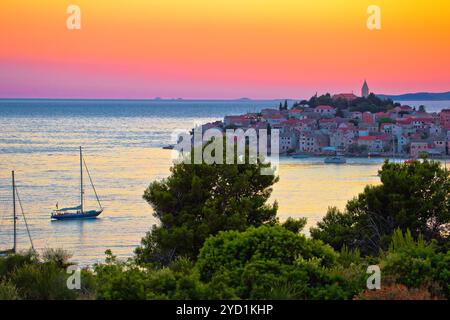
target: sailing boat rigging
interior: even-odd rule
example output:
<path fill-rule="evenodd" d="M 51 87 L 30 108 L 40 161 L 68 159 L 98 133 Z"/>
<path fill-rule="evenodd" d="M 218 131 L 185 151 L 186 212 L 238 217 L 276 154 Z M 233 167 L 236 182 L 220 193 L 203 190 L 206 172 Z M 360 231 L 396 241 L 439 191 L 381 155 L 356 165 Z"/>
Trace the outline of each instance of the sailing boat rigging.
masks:
<path fill-rule="evenodd" d="M 16 196 L 19 203 L 27 231 L 30 240 L 31 246 L 31 248 L 34 252 L 34 248 L 30 232 L 28 226 L 27 220 L 26 220 L 22 205 L 16 185 L 15 180 L 15 174 L 13 170 L 12 172 L 12 182 L 13 216 L 13 248 L 11 249 L 0 251 L 0 256 L 17 253 L 17 221 L 18 219 L 16 211 Z"/>
<path fill-rule="evenodd" d="M 86 219 L 95 218 L 101 214 L 104 209 L 102 206 L 97 193 L 85 161 L 84 161 L 82 153 L 82 147 L 80 146 L 80 201 L 80 205 L 75 207 L 65 208 L 58 208 L 51 213 L 51 218 L 57 220 L 63 220 Z M 84 195 L 83 172 L 83 167 L 85 168 L 98 203 L 99 209 L 95 210 L 91 210 L 85 211 Z"/>

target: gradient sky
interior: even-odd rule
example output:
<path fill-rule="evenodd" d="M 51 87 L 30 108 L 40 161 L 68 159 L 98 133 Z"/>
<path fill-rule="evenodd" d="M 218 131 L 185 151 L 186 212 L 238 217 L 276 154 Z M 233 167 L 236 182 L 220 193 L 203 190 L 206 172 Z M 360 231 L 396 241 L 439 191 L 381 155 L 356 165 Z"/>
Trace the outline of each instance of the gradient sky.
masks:
<path fill-rule="evenodd" d="M 421 91 L 450 91 L 450 0 L 444 0 L 171 0 L 0 0 L 0 97 L 101 98 L 150 98 L 158 96 L 165 98 L 297 98 L 308 97 L 317 92 L 358 92 L 365 77 L 374 92 L 390 94 Z M 380 5 L 382 14 L 382 30 L 371 31 L 366 28 L 367 7 L 372 4 Z M 67 30 L 66 25 L 66 9 L 72 3 L 81 7 L 81 30 Z"/>

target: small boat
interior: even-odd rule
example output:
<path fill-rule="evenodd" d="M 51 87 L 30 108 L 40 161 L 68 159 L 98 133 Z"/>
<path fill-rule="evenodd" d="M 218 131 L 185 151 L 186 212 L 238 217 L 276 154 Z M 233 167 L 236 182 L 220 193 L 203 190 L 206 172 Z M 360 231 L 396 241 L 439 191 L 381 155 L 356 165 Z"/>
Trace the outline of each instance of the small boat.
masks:
<path fill-rule="evenodd" d="M 102 206 L 97 193 L 85 161 L 84 160 L 82 154 L 82 149 L 80 146 L 80 205 L 74 207 L 64 208 L 59 209 L 57 204 L 57 209 L 52 211 L 51 218 L 57 220 L 66 220 L 87 219 L 91 219 L 95 218 L 101 214 L 104 209 Z M 84 205 L 84 196 L 83 173 L 83 165 L 84 165 L 99 206 L 99 209 L 91 210 L 85 210 Z"/>
<path fill-rule="evenodd" d="M 162 149 L 170 150 L 174 149 L 175 146 L 173 145 L 166 145 L 168 146 L 163 146 Z"/>
<path fill-rule="evenodd" d="M 292 155 L 292 158 L 297 159 L 302 159 L 309 158 L 309 155 L 305 154 L 296 154 Z"/>
<path fill-rule="evenodd" d="M 16 211 L 16 197 L 19 202 L 20 207 L 22 212 L 23 219 L 25 223 L 26 228 L 29 238 L 31 244 L 31 248 L 34 252 L 35 251 L 32 240 L 27 221 L 25 215 L 23 211 L 23 207 L 16 187 L 15 178 L 15 174 L 13 170 L 12 173 L 12 191 L 13 197 L 12 195 L 13 203 L 13 245 L 12 249 L 2 250 L 0 250 L 0 257 L 9 255 L 10 254 L 16 254 L 17 252 L 17 221 L 18 219 Z"/>
<path fill-rule="evenodd" d="M 324 163 L 329 164 L 345 164 L 347 159 L 341 156 L 331 156 L 333 157 L 328 157 L 324 159 Z"/>

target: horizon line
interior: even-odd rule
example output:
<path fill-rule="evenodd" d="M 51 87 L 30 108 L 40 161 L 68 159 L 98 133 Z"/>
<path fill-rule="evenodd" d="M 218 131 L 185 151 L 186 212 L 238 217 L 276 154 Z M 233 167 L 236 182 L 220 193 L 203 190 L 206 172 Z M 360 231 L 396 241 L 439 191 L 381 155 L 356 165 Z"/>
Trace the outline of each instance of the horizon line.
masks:
<path fill-rule="evenodd" d="M 138 101 L 282 101 L 286 100 L 291 101 L 295 101 L 308 100 L 309 98 L 301 97 L 303 98 L 291 98 L 293 97 L 285 98 L 251 98 L 247 97 L 231 98 L 185 98 L 181 97 L 173 98 L 167 98 L 157 97 L 149 98 L 145 97 L 133 98 L 119 98 L 97 97 L 0 97 L 0 100 L 95 100 Z M 407 95 L 429 94 L 433 95 L 446 94 L 450 94 L 450 90 L 448 91 L 433 92 L 425 91 L 410 92 L 404 93 L 392 94 L 388 94 L 371 92 L 378 96 L 395 97 Z M 317 96 L 328 94 L 332 95 L 337 94 L 343 94 L 339 93 L 324 92 Z"/>

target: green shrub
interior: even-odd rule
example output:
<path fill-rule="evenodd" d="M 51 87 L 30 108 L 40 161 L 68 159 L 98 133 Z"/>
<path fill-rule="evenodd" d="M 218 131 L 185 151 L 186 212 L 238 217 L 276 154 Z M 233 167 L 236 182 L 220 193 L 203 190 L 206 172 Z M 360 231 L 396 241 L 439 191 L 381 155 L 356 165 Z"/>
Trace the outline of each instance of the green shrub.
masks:
<path fill-rule="evenodd" d="M 23 299 L 38 300 L 51 300 L 74 299 L 77 297 L 77 293 L 73 290 L 67 289 L 67 280 L 68 276 L 65 271 L 53 263 L 37 263 L 35 264 L 27 264 L 15 270 L 11 277 L 11 281 L 16 287 L 20 295 Z"/>
<path fill-rule="evenodd" d="M 18 292 L 16 288 L 12 283 L 4 281 L 5 282 L 0 282 L 0 300 L 19 300 L 20 298 Z"/>
<path fill-rule="evenodd" d="M 97 288 L 96 293 L 98 299 L 107 300 L 133 300 L 156 299 L 160 300 L 169 299 L 205 299 L 209 298 L 205 284 L 201 283 L 198 276 L 194 271 L 192 262 L 185 258 L 179 258 L 173 262 L 167 267 L 156 269 L 148 266 L 144 267 L 136 265 L 133 261 L 123 262 L 118 261 L 109 255 L 106 264 L 97 264 L 95 268 Z"/>
<path fill-rule="evenodd" d="M 281 225 L 285 228 L 295 233 L 300 233 L 303 229 L 305 226 L 307 222 L 307 219 L 305 218 L 293 219 L 295 218 L 290 217 Z"/>
<path fill-rule="evenodd" d="M 411 234 L 408 230 L 404 235 L 399 229 L 393 234 L 392 243 L 386 257 L 382 259 L 381 263 L 383 273 L 393 279 L 399 284 L 403 284 L 410 288 L 419 288 L 426 287 L 433 293 L 439 294 L 441 293 L 450 298 L 450 252 L 444 253 L 438 252 L 436 247 L 433 243 L 427 244 L 421 236 L 417 241 L 413 239 Z M 438 292 L 436 292 L 436 284 L 438 287 Z"/>
<path fill-rule="evenodd" d="M 319 239 L 331 245 L 337 250 L 345 245 L 350 248 L 357 248 L 365 255 L 376 255 L 382 250 L 387 250 L 393 233 L 398 227 L 404 232 L 409 229 L 415 238 L 422 234 L 427 241 L 436 240 L 442 250 L 449 247 L 450 203 L 449 191 L 450 187 L 450 172 L 444 169 L 439 162 L 426 160 L 422 161 L 414 161 L 407 164 L 391 163 L 386 160 L 380 172 L 381 184 L 374 186 L 368 185 L 362 193 L 348 202 L 345 211 L 341 212 L 335 208 L 331 208 L 321 222 L 311 229 L 311 237 Z"/>
<path fill-rule="evenodd" d="M 0 278 L 7 278 L 17 269 L 23 266 L 38 263 L 38 258 L 35 253 L 31 251 L 15 254 L 11 254 L 0 258 Z"/>
<path fill-rule="evenodd" d="M 261 226 L 257 228 L 251 228 L 241 233 L 233 231 L 222 232 L 217 235 L 208 239 L 201 250 L 196 265 L 203 281 L 208 282 L 219 274 L 228 274 L 227 285 L 235 290 L 236 294 L 242 299 L 265 299 L 269 298 L 298 299 L 339 299 L 350 298 L 363 289 L 364 279 L 364 270 L 359 266 L 352 266 L 352 272 L 344 272 L 349 269 L 338 264 L 339 255 L 329 246 L 319 241 L 308 239 L 302 235 L 294 233 L 280 226 Z"/>
<path fill-rule="evenodd" d="M 53 263 L 58 267 L 62 269 L 66 269 L 69 266 L 74 264 L 68 261 L 72 258 L 72 254 L 65 250 L 61 248 L 55 248 L 57 249 L 50 248 L 46 248 L 42 254 L 42 258 L 43 262 L 48 262 Z"/>

